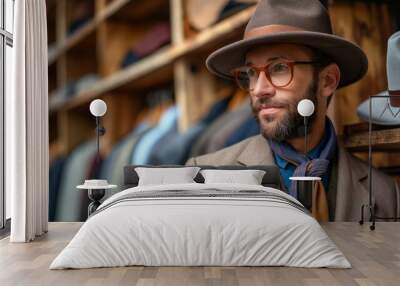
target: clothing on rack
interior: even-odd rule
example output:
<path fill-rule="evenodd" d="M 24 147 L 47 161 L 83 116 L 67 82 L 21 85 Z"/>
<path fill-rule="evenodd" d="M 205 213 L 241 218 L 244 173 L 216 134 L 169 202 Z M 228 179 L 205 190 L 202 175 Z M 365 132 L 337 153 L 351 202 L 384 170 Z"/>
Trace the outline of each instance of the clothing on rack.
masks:
<path fill-rule="evenodd" d="M 89 201 L 87 193 L 76 189 L 76 186 L 82 184 L 88 177 L 88 173 L 92 164 L 93 157 L 97 155 L 96 143 L 94 140 L 83 144 L 77 147 L 66 160 L 60 184 L 60 188 L 58 194 L 54 221 L 84 221 L 87 216 L 87 208 Z"/>
<path fill-rule="evenodd" d="M 148 164 L 158 165 L 165 164 L 174 164 L 183 165 L 189 156 L 190 150 L 196 140 L 214 120 L 226 111 L 229 101 L 232 97 L 226 97 L 214 104 L 211 108 L 207 115 L 203 117 L 200 121 L 181 134 L 178 130 L 177 125 L 172 128 L 155 144 L 154 149 L 149 158 Z"/>
<path fill-rule="evenodd" d="M 65 161 L 65 158 L 61 157 L 59 158 L 54 160 L 51 164 L 49 168 L 49 221 L 54 221 L 55 217 L 56 206 L 58 197 L 58 193 L 60 185 L 61 178 Z"/>
<path fill-rule="evenodd" d="M 114 158 L 113 165 L 110 172 L 109 181 L 110 183 L 115 184 L 120 188 L 123 184 L 123 169 L 125 165 L 130 165 L 130 158 L 132 157 L 132 153 L 134 149 L 135 144 L 148 132 L 152 129 L 149 125 L 145 124 L 141 124 L 123 140 L 123 142 L 119 148 L 119 151 Z"/>
<path fill-rule="evenodd" d="M 207 113 L 183 133 L 178 130 L 179 109 L 176 105 L 172 105 L 167 101 L 162 100 L 153 102 L 150 109 L 143 109 L 139 123 L 124 138 L 114 145 L 110 153 L 102 160 L 97 160 L 97 151 L 95 141 L 86 142 L 75 148 L 71 154 L 64 159 L 64 165 L 61 176 L 60 173 L 58 191 L 55 179 L 51 198 L 54 208 L 51 215 L 55 221 L 84 221 L 87 217 L 87 207 L 89 202 L 87 192 L 75 190 L 76 186 L 83 183 L 85 179 L 93 178 L 106 179 L 109 183 L 119 185 L 116 190 L 106 191 L 105 199 L 121 189 L 123 185 L 123 170 L 126 165 L 150 164 L 155 165 L 174 164 L 183 165 L 194 153 L 212 152 L 251 136 L 260 131 L 258 125 L 253 118 L 248 97 L 228 96 L 222 98 L 212 105 Z M 56 165 L 56 160 L 52 166 L 52 173 L 60 172 Z"/>
<path fill-rule="evenodd" d="M 216 151 L 223 147 L 226 138 L 225 137 L 219 147 L 215 148 L 209 147 L 212 143 L 214 137 L 217 136 L 219 137 L 221 132 L 224 133 L 226 128 L 227 128 L 231 121 L 236 119 L 238 115 L 235 109 L 236 107 L 238 110 L 250 108 L 248 98 L 240 104 L 235 93 L 228 105 L 228 110 L 211 123 L 208 127 L 199 137 L 194 144 L 190 151 L 189 158 L 192 157 L 202 155 L 207 153 Z M 231 132 L 235 132 L 232 129 Z M 225 136 L 228 137 L 229 135 Z"/>
<path fill-rule="evenodd" d="M 178 107 L 175 105 L 167 109 L 162 116 L 158 125 L 148 132 L 138 143 L 133 153 L 132 160 L 131 159 L 132 164 L 147 164 L 151 153 L 152 149 L 159 139 L 165 134 L 172 128 L 176 125 L 177 120 L 178 116 Z"/>
<path fill-rule="evenodd" d="M 211 137 L 207 145 L 206 152 L 204 153 L 210 153 L 214 152 L 223 148 L 230 137 L 245 123 L 253 117 L 250 105 L 246 102 L 242 107 L 237 110 L 230 113 L 225 120 L 225 122 L 221 122 L 218 124 L 224 124 L 216 127 L 220 130 L 216 134 Z"/>
<path fill-rule="evenodd" d="M 254 117 L 251 117 L 244 122 L 226 141 L 223 147 L 227 147 L 237 143 L 245 139 L 255 135 L 260 134 L 260 130 L 259 125 Z"/>

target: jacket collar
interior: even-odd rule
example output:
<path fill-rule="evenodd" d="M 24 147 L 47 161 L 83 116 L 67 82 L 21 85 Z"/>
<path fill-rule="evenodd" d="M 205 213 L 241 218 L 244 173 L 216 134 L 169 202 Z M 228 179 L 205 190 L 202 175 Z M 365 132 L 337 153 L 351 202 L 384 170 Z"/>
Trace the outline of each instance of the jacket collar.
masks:
<path fill-rule="evenodd" d="M 340 172 L 341 173 L 353 176 L 358 181 L 362 181 L 368 177 L 368 168 L 365 164 L 365 163 L 354 157 L 340 144 L 339 143 L 338 151 L 339 156 L 338 165 Z"/>
<path fill-rule="evenodd" d="M 253 136 L 250 141 L 242 151 L 237 158 L 237 163 L 243 165 L 247 166 L 252 165 L 276 165 L 274 158 L 274 155 L 271 150 L 267 140 L 260 134 L 259 135 Z M 361 181 L 368 177 L 368 168 L 365 167 L 365 164 L 361 164 L 357 159 L 353 158 L 343 146 L 339 142 L 338 151 L 338 163 L 339 173 L 341 173 L 338 178 L 345 178 L 350 176 L 358 181 Z"/>
<path fill-rule="evenodd" d="M 261 134 L 254 136 L 239 155 L 237 158 L 237 163 L 245 166 L 252 165 L 276 165 L 275 161 L 273 157 L 274 157 L 267 141 Z"/>
<path fill-rule="evenodd" d="M 335 221 L 341 221 L 352 216 L 351 211 L 354 207 L 355 202 L 367 203 L 368 197 L 366 196 L 360 197 L 360 194 L 368 194 L 368 165 L 356 158 L 350 155 L 350 153 L 343 147 L 339 145 L 338 152 L 338 170 L 337 191 L 336 198 Z"/>
<path fill-rule="evenodd" d="M 353 204 L 359 200 L 363 203 L 367 203 L 367 197 L 358 197 L 362 194 L 368 193 L 368 165 L 351 155 L 339 142 L 338 150 L 337 177 L 335 217 L 335 221 L 341 221 L 351 216 L 351 210 L 354 210 L 355 206 Z M 254 165 L 276 165 L 273 154 L 266 139 L 261 134 L 252 137 L 249 142 L 236 159 L 238 164 L 247 166 Z"/>

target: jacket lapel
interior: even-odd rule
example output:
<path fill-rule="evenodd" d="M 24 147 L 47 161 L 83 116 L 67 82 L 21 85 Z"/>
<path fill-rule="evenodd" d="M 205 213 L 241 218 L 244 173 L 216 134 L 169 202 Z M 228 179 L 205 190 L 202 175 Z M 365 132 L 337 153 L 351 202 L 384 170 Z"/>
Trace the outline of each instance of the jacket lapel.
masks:
<path fill-rule="evenodd" d="M 346 149 L 339 144 L 338 153 L 338 161 L 337 186 L 335 208 L 335 221 L 352 220 L 357 219 L 360 215 L 360 209 L 361 205 L 367 203 L 367 200 L 365 194 L 368 193 L 368 167 L 355 158 L 350 155 Z M 276 165 L 273 154 L 267 140 L 260 134 L 252 138 L 237 158 L 237 163 L 244 166 L 255 165 Z"/>
<path fill-rule="evenodd" d="M 351 156 L 345 148 L 339 145 L 338 152 L 338 172 L 337 191 L 336 200 L 335 219 L 336 221 L 351 220 L 357 219 L 357 216 L 360 216 L 361 206 L 362 204 L 367 203 L 365 193 L 368 193 L 368 167 L 361 163 L 356 159 Z"/>
<path fill-rule="evenodd" d="M 237 158 L 237 164 L 248 166 L 249 165 L 276 165 L 274 158 L 268 143 L 266 139 L 260 134 L 253 137 Z"/>

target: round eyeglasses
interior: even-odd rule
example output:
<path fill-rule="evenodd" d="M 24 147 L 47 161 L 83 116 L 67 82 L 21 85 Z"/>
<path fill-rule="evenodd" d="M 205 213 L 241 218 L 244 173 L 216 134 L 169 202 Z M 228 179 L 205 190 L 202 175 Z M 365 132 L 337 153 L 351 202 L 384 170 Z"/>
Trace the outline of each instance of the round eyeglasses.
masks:
<path fill-rule="evenodd" d="M 260 73 L 262 71 L 264 72 L 268 80 L 273 86 L 278 88 L 283 87 L 289 85 L 293 78 L 293 69 L 294 65 L 301 64 L 319 64 L 319 61 L 302 61 L 282 60 L 278 60 L 280 61 L 275 61 L 263 66 L 257 66 L 249 65 L 237 68 L 231 71 L 239 87 L 247 91 L 254 89 Z"/>

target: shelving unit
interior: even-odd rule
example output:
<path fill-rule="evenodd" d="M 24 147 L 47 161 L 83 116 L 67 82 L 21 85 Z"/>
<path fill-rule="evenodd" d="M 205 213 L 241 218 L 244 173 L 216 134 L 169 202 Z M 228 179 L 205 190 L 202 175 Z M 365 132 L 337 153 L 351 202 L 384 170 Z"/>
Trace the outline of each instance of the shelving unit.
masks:
<path fill-rule="evenodd" d="M 91 100 L 108 92 L 118 91 L 120 89 L 143 89 L 155 84 L 159 81 L 162 82 L 167 78 L 172 75 L 172 68 L 171 64 L 183 57 L 188 57 L 207 52 L 210 44 L 213 44 L 223 36 L 231 32 L 233 29 L 241 27 L 245 21 L 247 21 L 254 9 L 248 9 L 232 17 L 231 21 L 227 23 L 221 23 L 209 30 L 201 33 L 193 38 L 186 41 L 180 45 L 172 45 L 163 48 L 154 54 L 127 68 L 113 73 L 85 92 L 72 97 L 64 106 L 56 107 L 50 110 L 52 113 L 61 109 L 70 109 L 83 104 Z M 145 78 L 151 74 L 152 78 Z"/>
<path fill-rule="evenodd" d="M 399 171 L 400 161 L 400 126 L 385 126 L 372 124 L 371 141 L 371 152 L 372 165 L 376 168 L 380 169 L 396 179 L 400 184 L 400 175 Z M 368 161 L 369 149 L 369 125 L 366 121 L 361 123 L 352 124 L 345 126 L 345 131 L 343 136 L 343 140 L 345 148 L 359 158 L 365 161 Z"/>
<path fill-rule="evenodd" d="M 97 73 L 100 78 L 96 84 L 82 92 L 69 96 L 53 105 L 50 97 L 50 117 L 51 139 L 59 141 L 63 147 L 61 153 L 67 154 L 80 143 L 93 136 L 93 118 L 89 115 L 88 108 L 90 101 L 96 98 L 101 98 L 106 101 L 109 107 L 104 124 L 111 127 L 106 134 L 103 154 L 107 154 L 112 146 L 133 127 L 130 123 L 118 134 L 113 134 L 113 127 L 106 121 L 119 122 L 114 118 L 116 113 L 120 113 L 119 108 L 131 109 L 130 118 L 123 119 L 133 123 L 144 102 L 143 96 L 147 91 L 168 85 L 174 86 L 175 99 L 182 112 L 179 124 L 180 130 L 185 130 L 198 119 L 217 98 L 219 84 L 217 79 L 205 70 L 204 61 L 208 53 L 220 46 L 241 37 L 245 25 L 254 11 L 254 6 L 242 11 L 206 30 L 198 32 L 188 29 L 184 17 L 184 9 L 185 1 L 179 0 L 132 1 L 124 0 L 95 0 L 93 4 L 95 8 L 94 15 L 79 29 L 69 36 L 64 36 L 68 23 L 68 1 L 60 0 L 52 4 L 55 20 L 49 15 L 50 23 L 56 23 L 57 37 L 49 52 L 49 80 L 50 94 L 69 82 L 89 73 Z M 162 47 L 154 53 L 125 68 L 119 68 L 124 55 L 131 45 L 139 40 L 152 25 L 161 21 L 169 22 L 171 29 L 171 43 Z M 201 81 L 200 89 L 193 92 L 191 87 L 180 83 Z M 114 105 L 118 110 L 113 110 Z"/>
<path fill-rule="evenodd" d="M 180 44 L 167 46 L 161 49 L 156 53 L 125 69 L 113 72 L 107 77 L 102 80 L 92 88 L 83 93 L 74 96 L 67 102 L 65 106 L 59 106 L 51 109 L 50 112 L 55 112 L 61 109 L 69 109 L 80 105 L 106 93 L 126 88 L 129 89 L 129 84 L 139 89 L 143 89 L 157 82 L 158 77 L 165 80 L 167 74 L 173 70 L 171 64 L 180 58 L 193 56 L 196 54 L 208 52 L 211 44 L 218 45 L 217 41 L 223 37 L 232 35 L 233 37 L 239 33 L 234 30 L 239 30 L 247 22 L 254 10 L 252 7 L 232 17 L 229 21 L 220 23 L 208 30 L 200 33 L 194 37 L 187 40 Z M 68 50 L 64 45 L 60 50 Z M 73 47 L 68 40 L 69 48 Z M 151 74 L 151 79 L 145 77 Z"/>
<path fill-rule="evenodd" d="M 371 134 L 371 142 L 373 147 L 372 151 L 376 152 L 391 151 L 395 151 L 400 152 L 400 127 L 388 129 L 378 130 L 373 130 Z M 353 152 L 367 152 L 369 144 L 369 131 L 363 131 L 363 132 L 352 134 L 345 138 L 344 142 L 345 147 L 349 150 Z"/>
<path fill-rule="evenodd" d="M 228 83 L 215 77 L 206 70 L 204 62 L 209 53 L 226 44 L 242 38 L 245 26 L 255 10 L 254 6 L 245 9 L 229 17 L 202 31 L 196 31 L 190 27 L 185 10 L 186 0 L 89 0 L 92 10 L 90 19 L 72 34 L 67 37 L 66 32 L 74 13 L 73 5 L 84 0 L 48 0 L 49 57 L 49 89 L 51 94 L 63 87 L 70 81 L 77 79 L 88 73 L 96 73 L 100 79 L 93 86 L 81 92 L 68 97 L 54 105 L 50 105 L 50 143 L 57 143 L 61 154 L 67 155 L 79 144 L 94 136 L 95 122 L 88 109 L 91 100 L 101 98 L 107 102 L 108 110 L 103 122 L 107 129 L 106 135 L 102 140 L 102 155 L 108 154 L 112 146 L 132 129 L 135 125 L 138 113 L 145 107 L 145 97 L 148 92 L 167 86 L 172 86 L 175 100 L 180 109 L 179 128 L 182 132 L 188 128 L 206 112 L 212 103 L 216 101 L 226 86 L 234 87 L 234 83 Z M 358 104 L 369 96 L 387 88 L 385 60 L 387 39 L 394 31 L 387 4 L 368 1 L 333 0 L 330 6 L 330 13 L 335 33 L 355 42 L 363 48 L 370 61 L 368 74 L 363 80 L 337 92 L 331 104 L 328 112 L 339 134 L 343 135 L 343 126 L 359 122 L 355 112 Z M 160 21 L 169 22 L 171 37 L 170 43 L 163 46 L 155 52 L 124 68 L 120 68 L 121 61 L 129 48 L 141 39 L 152 26 Z M 363 150 L 364 135 L 359 134 L 345 140 L 345 146 L 351 151 Z M 399 138 L 398 133 L 389 133 L 393 140 L 393 146 L 397 146 Z M 380 140 L 383 134 L 377 133 L 376 138 Z"/>

